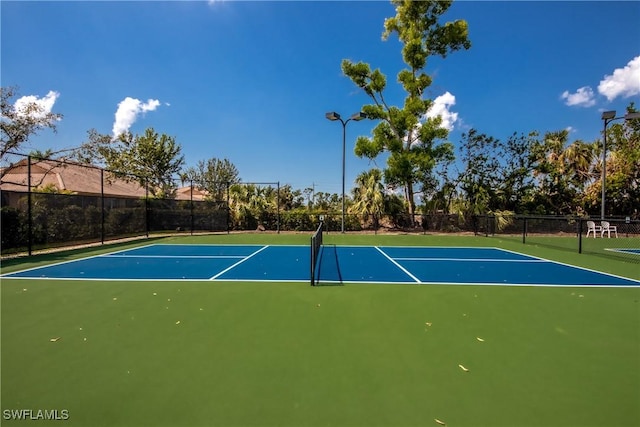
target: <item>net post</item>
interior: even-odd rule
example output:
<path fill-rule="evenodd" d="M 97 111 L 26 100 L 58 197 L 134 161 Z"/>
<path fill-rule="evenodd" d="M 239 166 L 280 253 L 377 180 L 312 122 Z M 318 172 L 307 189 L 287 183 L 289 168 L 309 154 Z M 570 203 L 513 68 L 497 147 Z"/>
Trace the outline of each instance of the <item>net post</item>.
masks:
<path fill-rule="evenodd" d="M 311 281 L 310 279 L 311 286 L 315 286 L 317 282 L 315 276 L 317 262 L 321 247 L 323 244 L 323 235 L 324 221 L 321 220 L 319 225 L 317 229 L 311 238 L 310 253 L 310 273 Z"/>
<path fill-rule="evenodd" d="M 315 258 L 314 254 L 315 242 L 315 238 L 313 235 L 311 238 L 311 243 L 310 247 L 311 253 L 311 268 L 310 266 L 311 272 L 310 276 L 311 278 L 311 286 L 315 286 Z"/>

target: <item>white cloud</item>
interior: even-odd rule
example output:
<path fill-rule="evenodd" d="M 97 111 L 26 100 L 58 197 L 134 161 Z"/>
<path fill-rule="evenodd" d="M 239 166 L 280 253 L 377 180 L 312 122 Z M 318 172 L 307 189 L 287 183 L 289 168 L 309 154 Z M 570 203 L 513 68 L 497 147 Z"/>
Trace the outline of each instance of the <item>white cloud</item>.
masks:
<path fill-rule="evenodd" d="M 598 86 L 598 92 L 606 97 L 610 101 L 620 96 L 626 98 L 640 94 L 640 56 L 636 56 L 623 68 L 615 69 L 612 75 L 605 76 Z"/>
<path fill-rule="evenodd" d="M 19 115 L 30 115 L 36 118 L 42 118 L 51 113 L 54 105 L 57 99 L 60 95 L 57 91 L 49 91 L 46 96 L 39 98 L 33 95 L 24 96 L 16 100 L 14 104 L 15 111 Z M 34 104 L 39 108 L 35 111 L 31 108 Z"/>
<path fill-rule="evenodd" d="M 569 106 L 577 106 L 588 107 L 592 106 L 596 104 L 594 93 L 592 88 L 588 86 L 580 87 L 576 92 L 572 94 L 565 90 L 560 97 L 565 100 L 565 104 Z"/>
<path fill-rule="evenodd" d="M 453 125 L 458 119 L 458 113 L 452 112 L 451 107 L 455 105 L 455 96 L 448 92 L 435 98 L 434 103 L 426 114 L 427 119 L 439 116 L 442 116 L 442 127 L 446 128 L 449 131 L 453 130 Z"/>
<path fill-rule="evenodd" d="M 136 98 L 127 97 L 118 104 L 118 108 L 115 114 L 115 119 L 112 130 L 114 138 L 128 131 L 140 114 L 143 114 L 149 111 L 154 111 L 160 104 L 160 100 L 149 99 L 145 104 Z"/>

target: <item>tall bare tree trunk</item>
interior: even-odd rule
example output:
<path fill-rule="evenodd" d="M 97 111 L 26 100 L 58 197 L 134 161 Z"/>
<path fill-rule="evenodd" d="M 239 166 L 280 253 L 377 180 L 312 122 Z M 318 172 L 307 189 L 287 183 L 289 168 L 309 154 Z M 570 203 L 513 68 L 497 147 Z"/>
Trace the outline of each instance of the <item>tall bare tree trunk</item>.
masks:
<path fill-rule="evenodd" d="M 414 198 L 413 183 L 410 179 L 406 184 L 406 189 L 405 193 L 406 193 L 409 210 L 409 216 L 410 226 L 414 228 L 414 221 L 415 207 L 416 209 Z"/>

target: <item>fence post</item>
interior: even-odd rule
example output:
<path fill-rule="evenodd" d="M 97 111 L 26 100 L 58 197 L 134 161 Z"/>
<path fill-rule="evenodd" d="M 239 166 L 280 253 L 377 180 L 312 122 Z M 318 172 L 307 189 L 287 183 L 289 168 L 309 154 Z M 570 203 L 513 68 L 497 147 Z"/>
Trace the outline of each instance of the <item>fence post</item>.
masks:
<path fill-rule="evenodd" d="M 31 158 L 30 154 L 27 158 L 27 170 L 28 178 L 27 176 L 28 194 L 28 199 L 27 197 L 28 204 L 27 208 L 28 214 L 28 224 L 27 222 L 28 228 L 28 255 L 31 256 L 32 254 L 33 234 L 32 236 L 32 204 L 31 181 Z"/>
<path fill-rule="evenodd" d="M 522 243 L 525 244 L 526 242 L 527 229 L 528 223 L 527 224 L 527 219 L 525 216 L 523 226 L 523 234 Z"/>
<path fill-rule="evenodd" d="M 104 187 L 104 170 L 100 168 L 101 184 L 101 244 L 104 244 L 105 236 L 105 210 Z"/>
<path fill-rule="evenodd" d="M 227 234 L 229 234 L 231 225 L 230 220 L 230 183 L 228 180 L 226 183 L 226 198 L 227 222 Z"/>
<path fill-rule="evenodd" d="M 582 224 L 583 222 L 581 217 L 580 219 L 579 217 L 577 226 L 578 238 L 578 251 L 580 255 L 582 252 Z"/>
<path fill-rule="evenodd" d="M 193 193 L 193 180 L 191 180 L 190 183 L 190 231 L 191 229 L 190 234 L 193 235 L 194 225 L 194 214 Z"/>
<path fill-rule="evenodd" d="M 145 179 L 145 221 L 146 235 L 147 239 L 149 237 L 150 223 L 149 214 L 149 210 L 148 181 L 149 180 Z"/>
<path fill-rule="evenodd" d="M 277 232 L 279 235 L 280 231 L 280 183 L 278 180 L 277 185 Z"/>

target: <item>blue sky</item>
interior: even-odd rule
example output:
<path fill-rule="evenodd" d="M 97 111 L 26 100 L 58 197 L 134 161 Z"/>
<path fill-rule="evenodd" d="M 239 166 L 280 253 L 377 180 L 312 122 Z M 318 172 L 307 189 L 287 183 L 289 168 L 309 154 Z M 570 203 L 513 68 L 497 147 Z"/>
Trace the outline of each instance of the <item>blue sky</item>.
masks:
<path fill-rule="evenodd" d="M 335 1 L 319 2 L 241 2 L 229 1 L 199 2 L 1 2 L 1 85 L 19 87 L 21 96 L 33 97 L 64 116 L 55 134 L 45 130 L 23 150 L 71 148 L 82 144 L 90 128 L 109 134 L 120 129 L 142 134 L 148 126 L 174 137 L 181 146 L 188 167 L 212 157 L 227 158 L 238 167 L 242 181 L 279 182 L 302 189 L 315 183 L 316 191 L 341 192 L 342 127 L 325 119 L 325 111 L 336 111 L 347 118 L 369 100 L 340 72 L 341 59 L 366 62 L 381 70 L 388 78 L 387 101 L 401 106 L 405 97 L 395 78 L 403 66 L 398 38 L 381 41 L 384 19 L 395 14 L 390 2 Z M 467 19 L 472 49 L 428 60 L 427 71 L 435 79 L 427 94 L 435 99 L 451 130 L 449 140 L 457 145 L 463 133 L 471 128 L 503 140 L 515 132 L 571 130 L 571 140 L 594 141 L 602 131 L 601 111 L 614 109 L 622 113 L 631 100 L 640 106 L 640 2 L 582 2 L 462 1 L 454 3 L 442 20 Z M 376 122 L 350 122 L 347 128 L 347 188 L 358 174 L 375 165 L 352 154 L 357 135 L 369 135 Z M 384 167 L 384 156 L 375 163 Z"/>

